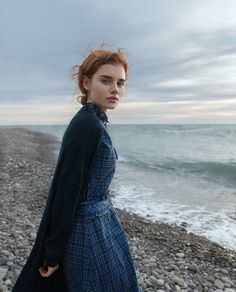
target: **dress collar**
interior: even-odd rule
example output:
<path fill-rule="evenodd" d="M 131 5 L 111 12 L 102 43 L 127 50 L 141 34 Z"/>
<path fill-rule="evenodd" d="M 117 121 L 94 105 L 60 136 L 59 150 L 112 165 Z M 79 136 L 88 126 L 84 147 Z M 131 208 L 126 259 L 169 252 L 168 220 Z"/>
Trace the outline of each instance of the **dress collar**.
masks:
<path fill-rule="evenodd" d="M 90 102 L 88 102 L 84 104 L 83 107 L 96 114 L 100 119 L 101 121 L 102 119 L 103 123 L 106 123 L 104 124 L 110 123 L 107 116 L 105 112 L 101 110 L 99 106 L 94 103 Z"/>

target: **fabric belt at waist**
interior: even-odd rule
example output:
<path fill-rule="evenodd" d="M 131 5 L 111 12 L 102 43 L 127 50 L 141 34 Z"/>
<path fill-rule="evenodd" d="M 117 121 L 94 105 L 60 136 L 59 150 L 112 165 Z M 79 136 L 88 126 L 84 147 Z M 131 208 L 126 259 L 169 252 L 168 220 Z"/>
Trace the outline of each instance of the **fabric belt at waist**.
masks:
<path fill-rule="evenodd" d="M 103 200 L 99 199 L 90 200 L 90 201 L 79 202 L 78 205 L 75 215 L 77 217 L 93 217 L 100 216 L 110 211 L 111 208 L 113 208 L 113 206 L 109 198 L 104 198 Z"/>

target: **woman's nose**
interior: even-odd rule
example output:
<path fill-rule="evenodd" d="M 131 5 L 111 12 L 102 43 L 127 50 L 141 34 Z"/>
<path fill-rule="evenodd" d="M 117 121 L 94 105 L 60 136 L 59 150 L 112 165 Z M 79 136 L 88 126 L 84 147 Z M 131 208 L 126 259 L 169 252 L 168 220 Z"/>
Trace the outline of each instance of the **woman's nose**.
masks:
<path fill-rule="evenodd" d="M 116 83 L 113 83 L 112 88 L 112 92 L 114 93 L 118 93 L 119 89 Z"/>

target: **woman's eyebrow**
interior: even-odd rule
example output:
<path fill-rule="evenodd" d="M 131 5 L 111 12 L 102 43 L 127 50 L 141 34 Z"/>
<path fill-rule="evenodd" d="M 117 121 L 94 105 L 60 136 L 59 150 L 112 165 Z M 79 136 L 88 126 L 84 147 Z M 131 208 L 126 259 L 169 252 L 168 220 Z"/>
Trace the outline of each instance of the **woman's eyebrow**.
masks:
<path fill-rule="evenodd" d="M 101 75 L 100 77 L 104 78 L 113 79 L 111 76 L 105 75 Z M 119 81 L 124 81 L 125 83 L 126 80 L 122 78 L 120 78 Z"/>

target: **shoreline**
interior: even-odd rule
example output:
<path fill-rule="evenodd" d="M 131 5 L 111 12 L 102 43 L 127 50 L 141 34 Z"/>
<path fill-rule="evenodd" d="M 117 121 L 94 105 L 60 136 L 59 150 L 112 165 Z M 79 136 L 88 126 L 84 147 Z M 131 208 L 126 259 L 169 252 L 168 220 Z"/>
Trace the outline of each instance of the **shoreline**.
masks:
<path fill-rule="evenodd" d="M 18 128 L 0 128 L 0 152 L 1 210 L 1 227 L 0 286 L 0 291 L 10 291 L 31 250 L 46 201 L 56 161 L 54 151 L 58 149 L 58 142 L 55 136 L 17 127 Z M 130 214 L 123 210 L 115 208 L 123 226 L 129 242 L 139 282 L 144 291 L 226 291 L 231 292 L 236 291 L 236 251 L 225 248 L 201 236 L 186 232 L 184 228 L 163 223 L 153 222 L 134 214 Z"/>

